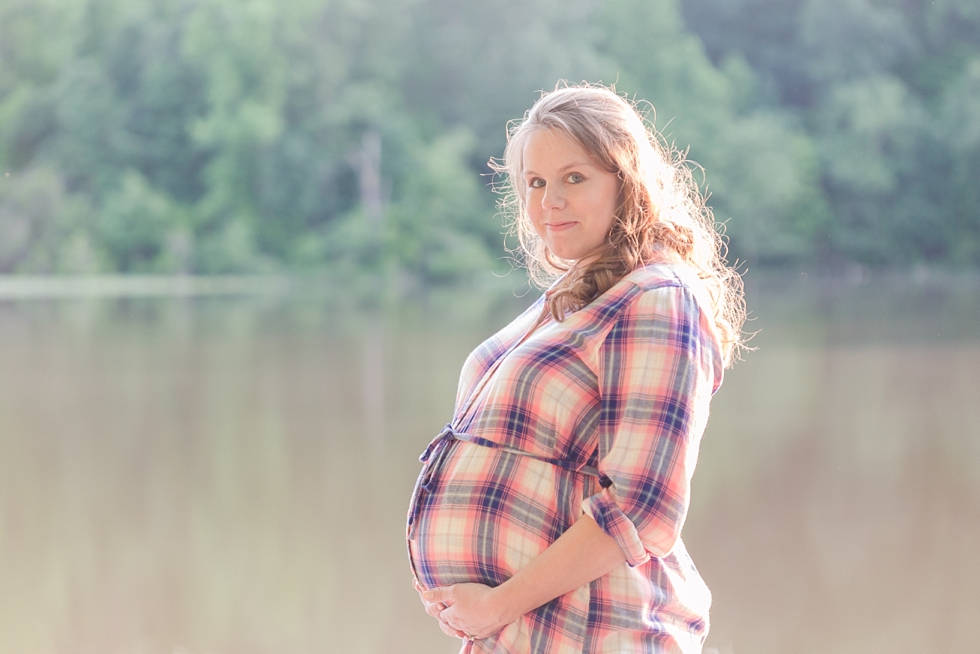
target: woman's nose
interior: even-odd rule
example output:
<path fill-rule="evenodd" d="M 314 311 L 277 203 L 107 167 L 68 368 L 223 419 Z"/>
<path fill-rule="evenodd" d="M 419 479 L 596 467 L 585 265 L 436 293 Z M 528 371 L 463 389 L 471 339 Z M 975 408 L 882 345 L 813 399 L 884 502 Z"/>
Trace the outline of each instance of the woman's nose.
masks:
<path fill-rule="evenodd" d="M 549 210 L 555 210 L 563 208 L 565 204 L 565 195 L 559 188 L 551 185 L 545 186 L 545 192 L 542 198 L 542 208 Z"/>

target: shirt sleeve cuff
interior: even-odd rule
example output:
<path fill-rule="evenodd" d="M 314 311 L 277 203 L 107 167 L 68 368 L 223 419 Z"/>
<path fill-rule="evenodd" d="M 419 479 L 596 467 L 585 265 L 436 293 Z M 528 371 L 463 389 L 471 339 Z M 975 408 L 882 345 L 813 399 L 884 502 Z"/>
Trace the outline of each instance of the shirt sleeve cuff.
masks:
<path fill-rule="evenodd" d="M 584 513 L 592 517 L 603 531 L 615 540 L 625 555 L 629 565 L 634 567 L 648 561 L 651 557 L 642 542 L 635 526 L 622 510 L 617 505 L 607 488 L 599 493 L 585 499 L 581 505 Z"/>

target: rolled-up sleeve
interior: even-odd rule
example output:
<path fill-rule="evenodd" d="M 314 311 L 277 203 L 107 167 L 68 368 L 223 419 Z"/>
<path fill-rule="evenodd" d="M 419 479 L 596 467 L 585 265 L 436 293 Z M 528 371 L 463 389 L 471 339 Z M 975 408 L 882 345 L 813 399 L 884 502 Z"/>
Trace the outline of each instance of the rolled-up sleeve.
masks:
<path fill-rule="evenodd" d="M 695 467 L 701 435 L 707 419 L 708 404 L 720 373 L 720 357 L 713 334 L 702 323 L 700 310 L 693 294 L 685 286 L 666 286 L 645 291 L 621 313 L 602 344 L 599 377 L 601 401 L 598 451 L 600 472 L 606 487 L 583 501 L 583 511 L 619 544 L 631 566 L 642 564 L 652 556 L 661 558 L 669 553 L 678 539 L 688 510 L 691 478 Z"/>

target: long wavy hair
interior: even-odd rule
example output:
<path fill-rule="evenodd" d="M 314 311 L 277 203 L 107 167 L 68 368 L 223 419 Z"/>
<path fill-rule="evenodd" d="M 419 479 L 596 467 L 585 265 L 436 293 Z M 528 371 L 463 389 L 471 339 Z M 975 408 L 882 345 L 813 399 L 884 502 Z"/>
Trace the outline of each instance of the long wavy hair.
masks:
<path fill-rule="evenodd" d="M 555 284 L 546 297 L 546 309 L 557 321 L 584 307 L 638 267 L 655 261 L 682 262 L 696 271 L 710 299 L 714 325 L 721 342 L 726 364 L 730 365 L 743 345 L 742 326 L 746 314 L 741 276 L 726 263 L 726 245 L 692 173 L 692 165 L 683 153 L 668 144 L 635 105 L 609 88 L 599 85 L 562 86 L 542 95 L 521 120 L 508 125 L 508 141 L 502 161 L 490 161 L 494 171 L 503 175 L 501 209 L 518 244 L 511 252 L 528 270 L 533 283 L 543 288 Z M 530 136 L 540 130 L 556 130 L 575 140 L 605 169 L 618 175 L 620 182 L 619 205 L 610 231 L 595 255 L 575 262 L 555 257 L 535 231 L 526 209 L 526 190 L 523 181 L 523 154 Z"/>

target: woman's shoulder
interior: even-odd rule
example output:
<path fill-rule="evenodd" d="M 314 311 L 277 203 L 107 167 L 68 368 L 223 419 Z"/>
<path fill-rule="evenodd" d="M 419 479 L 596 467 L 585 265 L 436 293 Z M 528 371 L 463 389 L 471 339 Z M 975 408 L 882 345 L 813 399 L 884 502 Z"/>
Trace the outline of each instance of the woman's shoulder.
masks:
<path fill-rule="evenodd" d="M 640 292 L 644 292 L 662 288 L 682 288 L 694 291 L 701 286 L 698 276 L 689 266 L 681 263 L 655 262 L 638 267 L 620 281 L 636 287 Z"/>
<path fill-rule="evenodd" d="M 603 329 L 608 330 L 612 324 L 625 316 L 634 312 L 638 305 L 647 304 L 652 301 L 657 302 L 657 297 L 663 295 L 693 295 L 688 290 L 693 290 L 690 276 L 683 267 L 675 264 L 653 263 L 638 268 L 620 280 L 581 310 L 568 316 L 567 321 L 578 330 L 595 331 L 597 336 Z"/>
<path fill-rule="evenodd" d="M 709 290 L 693 268 L 682 263 L 658 262 L 638 267 L 597 300 L 595 309 L 609 320 L 616 321 L 622 319 L 633 321 L 653 320 L 679 324 L 704 323 L 713 334 L 712 307 Z"/>
<path fill-rule="evenodd" d="M 650 319 L 670 325 L 685 332 L 693 325 L 699 325 L 699 333 L 712 344 L 718 366 L 723 366 L 719 339 L 713 317 L 714 313 L 710 291 L 705 282 L 692 267 L 682 263 L 655 263 L 639 268 L 625 278 L 637 291 L 634 297 L 632 314 L 636 320 Z M 716 377 L 720 380 L 721 368 L 717 368 Z"/>
<path fill-rule="evenodd" d="M 687 332 L 693 325 L 703 323 L 710 314 L 706 312 L 710 305 L 704 304 L 703 290 L 696 273 L 683 264 L 669 263 L 652 263 L 635 269 L 588 305 L 569 315 L 561 323 L 553 324 L 548 333 L 552 343 L 560 342 L 571 349 L 581 352 L 584 360 L 591 361 L 597 358 L 610 333 L 643 333 L 664 335 L 673 331 Z"/>
<path fill-rule="evenodd" d="M 649 302 L 655 295 L 687 295 L 700 296 L 702 284 L 694 271 L 682 264 L 657 262 L 640 266 L 624 277 L 593 302 L 588 308 L 601 313 L 609 318 L 638 302 Z"/>

